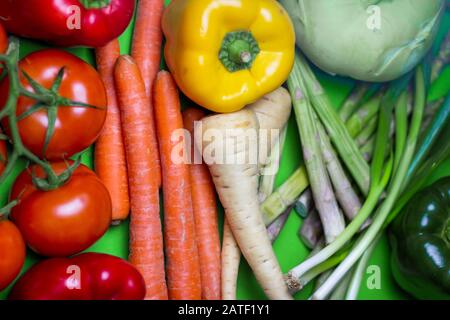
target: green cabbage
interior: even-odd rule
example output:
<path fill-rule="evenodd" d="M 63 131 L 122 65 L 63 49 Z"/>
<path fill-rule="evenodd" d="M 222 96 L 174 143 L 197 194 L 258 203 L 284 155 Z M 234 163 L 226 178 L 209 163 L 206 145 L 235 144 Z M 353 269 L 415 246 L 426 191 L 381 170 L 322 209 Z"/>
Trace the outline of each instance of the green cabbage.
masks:
<path fill-rule="evenodd" d="M 310 60 L 323 70 L 333 74 L 348 76 L 360 80 L 381 82 L 395 79 L 409 71 L 421 60 L 431 46 L 445 8 L 445 0 L 279 0 L 289 13 L 295 25 L 297 44 Z"/>

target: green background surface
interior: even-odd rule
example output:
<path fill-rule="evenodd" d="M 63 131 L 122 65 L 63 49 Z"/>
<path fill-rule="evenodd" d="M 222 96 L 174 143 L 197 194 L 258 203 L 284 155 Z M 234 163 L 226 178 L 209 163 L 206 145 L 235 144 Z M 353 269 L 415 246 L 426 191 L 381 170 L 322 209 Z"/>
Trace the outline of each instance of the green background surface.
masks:
<path fill-rule="evenodd" d="M 367 279 L 372 273 L 366 273 L 362 282 L 358 299 L 409 299 L 408 295 L 397 286 L 391 274 L 389 263 L 389 245 L 386 236 L 383 236 L 375 249 L 368 266 L 378 266 L 381 278 L 381 289 L 368 289 Z M 274 248 L 284 273 L 304 260 L 309 252 L 296 234 L 303 221 L 293 211 L 278 239 L 274 242 Z M 128 220 L 118 226 L 112 226 L 106 234 L 96 243 L 86 251 L 102 252 L 112 254 L 126 259 L 128 255 Z M 276 182 L 278 186 L 296 169 L 301 162 L 301 151 L 298 133 L 294 118 L 290 118 L 287 139 L 282 157 L 281 166 Z M 316 73 L 327 92 L 334 106 L 338 108 L 348 95 L 355 82 L 350 79 L 330 76 L 316 69 Z M 246 262 L 241 262 L 238 284 L 238 299 L 265 299 L 264 295 Z M 429 100 L 435 100 L 447 94 L 450 90 L 450 69 L 448 65 L 431 89 L 429 95 Z M 0 188 L 0 206 L 7 203 L 9 189 L 15 178 L 24 167 L 24 163 L 16 167 L 14 172 Z M 121 50 L 123 54 L 129 53 L 134 23 L 133 21 L 128 28 L 120 38 Z M 21 40 L 21 57 L 46 46 L 41 43 L 25 40 Z M 95 63 L 93 50 L 84 48 L 66 49 L 90 63 Z M 429 183 L 445 175 L 450 175 L 450 158 L 429 177 Z M 450 13 L 446 11 L 436 42 L 441 42 L 447 30 L 450 30 Z M 22 271 L 24 272 L 41 258 L 29 250 L 26 263 Z M 312 291 L 314 284 L 310 284 L 295 296 L 298 299 L 307 299 Z M 91 147 L 83 156 L 83 162 L 92 167 L 93 161 Z M 5 299 L 11 287 L 0 293 L 0 299 Z M 184 104 L 188 101 L 182 96 Z"/>

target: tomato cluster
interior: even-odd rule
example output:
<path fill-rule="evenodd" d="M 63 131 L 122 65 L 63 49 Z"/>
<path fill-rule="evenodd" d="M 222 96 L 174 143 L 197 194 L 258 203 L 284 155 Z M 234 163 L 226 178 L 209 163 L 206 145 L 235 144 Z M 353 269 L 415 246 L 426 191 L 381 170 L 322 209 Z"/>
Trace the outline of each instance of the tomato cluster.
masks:
<path fill-rule="evenodd" d="M 0 291 L 7 287 L 18 275 L 24 263 L 27 247 L 43 257 L 68 257 L 87 249 L 105 233 L 111 223 L 111 200 L 108 190 L 92 170 L 70 159 L 93 144 L 100 134 L 107 115 L 107 101 L 105 88 L 100 76 L 94 68 L 79 58 L 65 51 L 53 49 L 44 49 L 30 54 L 18 62 L 18 78 L 22 89 L 32 94 L 18 96 L 15 108 L 15 122 L 11 122 L 11 114 L 0 121 L 4 134 L 0 130 L 0 177 L 12 156 L 8 157 L 7 139 L 12 142 L 11 149 L 22 148 L 42 161 L 47 167 L 32 163 L 16 178 L 10 193 L 9 219 L 5 218 L 7 212 L 0 212 Z M 97 298 L 118 298 L 139 299 L 145 295 L 145 285 L 138 271 L 121 259 L 108 256 L 89 255 L 75 259 L 92 273 L 98 272 L 98 282 L 104 281 L 105 269 L 110 271 L 115 286 Z M 38 284 L 33 274 L 40 270 L 46 274 L 45 281 L 49 283 L 60 281 L 47 268 L 49 264 L 55 268 L 62 268 L 64 259 L 46 260 L 19 281 L 26 288 Z M 12 93 L 11 77 L 5 76 L 0 84 L 0 110 L 5 109 Z M 0 54 L 4 54 L 8 46 L 7 35 L 0 24 Z M 48 171 L 62 183 L 53 185 L 49 182 L 44 189 L 38 181 L 50 181 Z M 96 298 L 92 291 L 87 291 L 85 297 Z M 20 288 L 16 290 L 16 298 L 21 298 Z M 97 292 L 95 285 L 91 284 L 90 288 Z M 56 289 L 46 285 L 49 292 Z M 126 272 L 128 276 L 118 276 L 122 272 Z M 92 281 L 91 276 L 82 281 Z"/>
<path fill-rule="evenodd" d="M 49 160 L 56 160 L 66 158 L 84 150 L 95 141 L 100 133 L 106 118 L 106 109 L 107 101 L 105 89 L 102 80 L 94 68 L 79 58 L 65 51 L 53 49 L 47 49 L 31 53 L 19 62 L 19 69 L 23 72 L 20 76 L 21 82 L 25 89 L 29 91 L 35 90 L 25 76 L 26 74 L 46 89 L 50 89 L 55 82 L 58 73 L 63 67 L 64 75 L 58 90 L 59 95 L 67 99 L 87 106 L 81 106 L 61 105 L 57 106 L 56 118 L 53 133 L 45 151 L 44 144 L 49 122 L 48 114 L 52 106 L 47 104 L 19 121 L 18 125 L 21 138 L 25 146 L 34 153 Z M 19 117 L 28 111 L 36 105 L 36 101 L 26 97 L 20 97 L 17 106 L 17 116 Z M 0 106 L 4 105 L 9 95 L 9 83 L 7 79 L 0 84 Z M 9 128 L 6 118 L 1 122 L 8 134 Z"/>

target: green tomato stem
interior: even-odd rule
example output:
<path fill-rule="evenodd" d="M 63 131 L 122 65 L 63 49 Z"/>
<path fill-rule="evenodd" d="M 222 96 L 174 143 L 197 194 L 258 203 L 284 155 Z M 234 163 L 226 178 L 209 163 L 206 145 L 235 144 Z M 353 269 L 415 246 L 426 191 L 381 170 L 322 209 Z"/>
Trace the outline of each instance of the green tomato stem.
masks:
<path fill-rule="evenodd" d="M 17 205 L 18 203 L 17 199 L 12 201 L 7 204 L 7 205 L 2 208 L 0 208 L 0 221 L 7 218 L 10 213 L 11 209 Z"/>

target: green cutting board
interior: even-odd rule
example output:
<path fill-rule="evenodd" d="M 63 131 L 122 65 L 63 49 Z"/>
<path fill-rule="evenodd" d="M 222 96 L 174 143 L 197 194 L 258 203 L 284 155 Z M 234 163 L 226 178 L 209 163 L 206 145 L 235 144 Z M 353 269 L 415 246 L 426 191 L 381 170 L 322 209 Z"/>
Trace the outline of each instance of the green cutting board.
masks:
<path fill-rule="evenodd" d="M 367 271 L 363 280 L 358 299 L 405 299 L 410 298 L 396 284 L 392 276 L 389 263 L 389 246 L 385 235 L 377 246 L 369 262 Z M 303 221 L 293 212 L 290 216 L 278 239 L 274 242 L 274 249 L 284 272 L 295 266 L 305 259 L 309 252 L 296 234 Z M 106 234 L 96 243 L 86 251 L 109 253 L 126 259 L 128 255 L 128 220 L 118 226 L 112 226 Z M 301 162 L 301 150 L 297 128 L 294 119 L 290 118 L 287 139 L 282 157 L 281 166 L 276 182 L 278 186 L 294 171 Z M 354 84 L 354 80 L 337 77 L 333 77 L 317 70 L 316 71 L 334 106 L 338 108 L 345 99 Z M 264 295 L 245 260 L 241 263 L 238 284 L 238 299 L 265 299 Z M 450 90 L 450 68 L 447 66 L 441 76 L 432 87 L 429 96 L 430 100 L 435 100 L 447 94 Z M 0 186 L 0 206 L 4 205 L 7 201 L 9 190 L 15 178 L 24 167 L 24 163 L 21 163 L 2 186 Z M 129 53 L 134 22 L 132 22 L 128 28 L 120 38 L 121 50 L 123 54 Z M 41 43 L 25 40 L 21 42 L 21 57 L 46 46 Z M 89 63 L 95 63 L 93 50 L 83 48 L 67 49 Z M 445 175 L 450 175 L 450 159 L 439 167 L 429 180 L 431 182 Z M 441 42 L 446 32 L 450 28 L 450 15 L 447 11 L 436 41 Z M 41 258 L 29 250 L 25 265 L 22 272 L 24 272 Z M 307 299 L 313 290 L 312 285 L 308 285 L 294 297 L 298 299 Z M 83 162 L 92 167 L 93 161 L 91 147 L 83 156 Z M 11 286 L 0 293 L 0 299 L 6 299 Z M 187 101 L 184 97 L 182 101 Z"/>

